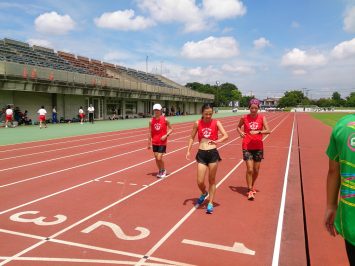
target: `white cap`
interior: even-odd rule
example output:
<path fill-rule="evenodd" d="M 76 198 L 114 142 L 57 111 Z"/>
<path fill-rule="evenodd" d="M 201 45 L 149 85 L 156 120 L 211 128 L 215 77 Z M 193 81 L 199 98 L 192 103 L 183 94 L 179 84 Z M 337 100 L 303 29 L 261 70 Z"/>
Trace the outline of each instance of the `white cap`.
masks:
<path fill-rule="evenodd" d="M 154 110 L 162 110 L 162 106 L 159 104 L 154 104 L 153 109 Z"/>

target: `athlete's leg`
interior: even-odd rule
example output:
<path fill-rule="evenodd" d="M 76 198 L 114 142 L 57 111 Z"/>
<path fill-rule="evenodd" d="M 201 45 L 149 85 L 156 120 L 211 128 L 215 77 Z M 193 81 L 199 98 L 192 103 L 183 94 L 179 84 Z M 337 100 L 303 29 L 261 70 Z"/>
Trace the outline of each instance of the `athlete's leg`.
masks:
<path fill-rule="evenodd" d="M 261 162 L 258 162 L 254 161 L 253 166 L 252 182 L 252 187 L 254 187 L 256 179 L 258 178 L 260 166 Z"/>
<path fill-rule="evenodd" d="M 205 177 L 208 166 L 200 163 L 198 163 L 197 170 L 197 184 L 200 190 L 203 194 L 206 194 L 207 190 L 206 191 L 206 186 L 204 182 Z"/>
<path fill-rule="evenodd" d="M 216 174 L 218 166 L 218 162 L 214 163 L 210 163 L 208 166 L 209 170 L 209 202 L 212 203 L 215 195 L 216 187 Z"/>
<path fill-rule="evenodd" d="M 251 190 L 253 186 L 253 175 L 254 169 L 253 164 L 254 166 L 254 161 L 252 160 L 248 160 L 244 161 L 246 162 L 246 181 L 248 189 Z"/>

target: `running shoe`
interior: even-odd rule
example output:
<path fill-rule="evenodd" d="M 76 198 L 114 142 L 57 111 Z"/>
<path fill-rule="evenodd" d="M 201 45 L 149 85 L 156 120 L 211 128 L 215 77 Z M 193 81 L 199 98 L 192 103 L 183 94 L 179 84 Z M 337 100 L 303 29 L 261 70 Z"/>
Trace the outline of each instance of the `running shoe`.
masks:
<path fill-rule="evenodd" d="M 247 195 L 248 200 L 254 200 L 255 198 L 255 196 L 252 190 L 250 190 Z"/>
<path fill-rule="evenodd" d="M 254 193 L 252 194 L 256 194 L 257 192 L 255 188 L 254 187 L 251 191 Z"/>
<path fill-rule="evenodd" d="M 207 196 L 208 196 L 208 192 L 204 193 L 206 194 L 201 194 L 201 195 L 198 200 L 197 202 L 198 204 L 202 204 Z"/>
<path fill-rule="evenodd" d="M 207 214 L 212 214 L 213 212 L 213 208 L 214 208 L 212 203 L 208 203 L 206 211 Z"/>
<path fill-rule="evenodd" d="M 159 178 L 161 178 L 162 170 L 159 170 L 159 171 L 156 177 Z"/>
<path fill-rule="evenodd" d="M 167 174 L 167 173 L 166 169 L 162 169 L 164 170 L 161 170 L 160 178 L 165 178 Z"/>

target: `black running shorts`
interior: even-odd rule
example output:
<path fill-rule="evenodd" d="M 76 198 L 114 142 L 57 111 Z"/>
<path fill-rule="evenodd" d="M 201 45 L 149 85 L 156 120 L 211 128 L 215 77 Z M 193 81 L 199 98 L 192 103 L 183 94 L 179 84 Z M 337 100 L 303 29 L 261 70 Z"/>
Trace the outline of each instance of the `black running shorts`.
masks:
<path fill-rule="evenodd" d="M 201 150 L 199 149 L 196 155 L 196 160 L 197 162 L 205 165 L 209 165 L 211 163 L 215 163 L 222 160 L 219 154 L 217 149 L 205 150 Z"/>

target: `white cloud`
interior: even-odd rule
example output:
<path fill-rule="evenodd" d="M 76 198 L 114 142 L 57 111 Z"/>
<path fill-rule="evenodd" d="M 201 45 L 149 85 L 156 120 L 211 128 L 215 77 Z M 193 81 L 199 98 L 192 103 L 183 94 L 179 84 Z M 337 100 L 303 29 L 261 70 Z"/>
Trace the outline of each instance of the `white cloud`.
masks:
<path fill-rule="evenodd" d="M 128 52 L 121 51 L 115 50 L 117 51 L 111 51 L 107 53 L 103 56 L 104 61 L 115 63 L 118 63 L 128 59 L 135 57 Z"/>
<path fill-rule="evenodd" d="M 181 0 L 177 1 L 165 0 L 139 0 L 139 7 L 143 10 L 148 11 L 153 20 L 160 22 L 179 22 L 185 24 L 185 31 L 191 32 L 192 31 L 198 31 L 204 29 L 206 25 L 203 19 L 203 17 L 199 9 L 195 4 L 195 0 Z"/>
<path fill-rule="evenodd" d="M 271 45 L 270 41 L 266 39 L 263 37 L 262 37 L 258 39 L 253 42 L 255 48 L 257 49 L 261 49 L 268 46 L 272 46 Z"/>
<path fill-rule="evenodd" d="M 323 54 L 316 52 L 309 52 L 295 48 L 284 55 L 283 55 L 281 64 L 284 66 L 296 67 L 300 67 L 306 66 L 304 67 L 313 66 L 320 66 L 326 64 L 326 58 Z"/>
<path fill-rule="evenodd" d="M 340 59 L 347 58 L 353 56 L 355 56 L 355 38 L 353 38 L 353 39 L 349 41 L 345 41 L 339 44 L 334 47 L 331 54 L 336 58 Z"/>
<path fill-rule="evenodd" d="M 51 42 L 46 40 L 40 39 L 28 39 L 27 41 L 29 44 L 33 46 L 34 45 L 50 48 L 53 48 L 53 46 Z"/>
<path fill-rule="evenodd" d="M 74 29 L 75 27 L 75 23 L 72 18 L 68 15 L 60 15 L 56 12 L 52 11 L 52 12 L 42 14 L 35 19 L 35 27 L 38 32 L 49 34 L 60 35 L 65 34 Z"/>
<path fill-rule="evenodd" d="M 228 72 L 236 73 L 241 74 L 251 74 L 255 73 L 255 71 L 252 67 L 248 66 L 240 65 L 235 65 L 225 64 L 222 66 L 222 70 Z"/>
<path fill-rule="evenodd" d="M 107 28 L 118 30 L 128 31 L 133 30 L 133 31 L 142 30 L 155 25 L 154 21 L 148 18 L 145 18 L 141 16 L 135 16 L 134 10 L 129 9 L 131 10 L 127 10 L 103 13 L 99 18 L 95 18 L 95 23 L 98 27 Z"/>
<path fill-rule="evenodd" d="M 355 6 L 354 6 L 346 12 L 346 14 L 344 18 L 344 27 L 343 27 L 346 32 L 351 33 L 355 33 Z"/>
<path fill-rule="evenodd" d="M 239 16 L 243 16 L 246 12 L 246 8 L 242 2 L 238 0 L 203 0 L 203 11 L 206 16 L 214 17 L 215 19 L 220 20 L 231 18 Z"/>
<path fill-rule="evenodd" d="M 244 15 L 246 12 L 246 8 L 240 0 L 204 0 L 201 5 L 197 5 L 195 0 L 180 0 L 176 1 L 170 0 L 138 0 L 140 9 L 149 13 L 152 19 L 158 22 L 170 23 L 171 22 L 176 22 L 184 24 L 184 32 L 190 32 L 199 31 L 207 29 L 215 22 L 212 20 L 221 20 Z"/>
<path fill-rule="evenodd" d="M 221 37 L 219 38 L 211 36 L 203 40 L 196 42 L 189 42 L 185 43 L 182 49 L 181 53 L 184 57 L 192 59 L 212 59 L 229 58 L 235 56 L 239 54 L 239 50 L 237 41 L 232 37 Z"/>
<path fill-rule="evenodd" d="M 307 71 L 303 69 L 295 69 L 291 72 L 295 75 L 303 75 L 307 74 Z"/>

